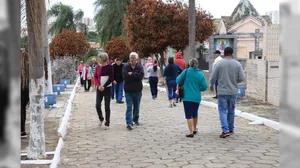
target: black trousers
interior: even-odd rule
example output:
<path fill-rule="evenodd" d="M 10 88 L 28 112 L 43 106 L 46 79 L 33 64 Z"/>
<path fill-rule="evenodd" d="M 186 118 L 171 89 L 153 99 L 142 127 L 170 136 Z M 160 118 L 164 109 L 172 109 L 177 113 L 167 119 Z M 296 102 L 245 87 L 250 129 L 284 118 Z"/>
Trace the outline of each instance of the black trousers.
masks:
<path fill-rule="evenodd" d="M 27 88 L 22 89 L 21 92 L 21 132 L 25 132 L 26 115 L 26 107 L 29 101 L 29 88 L 25 87 Z"/>
<path fill-rule="evenodd" d="M 6 125 L 7 108 L 9 104 L 9 93 L 8 95 L 9 90 L 4 88 L 2 89 L 0 89 L 0 94 L 2 98 L 2 100 L 0 102 L 0 143 L 4 143 L 6 138 L 4 137 L 6 137 L 5 133 Z"/>
<path fill-rule="evenodd" d="M 102 112 L 101 106 L 103 98 L 104 98 L 105 106 L 105 126 L 109 126 L 110 122 L 110 115 L 111 111 L 110 108 L 111 94 L 112 88 L 110 87 L 108 87 L 102 92 L 97 89 L 96 94 L 96 108 L 98 115 L 100 121 L 104 121 L 104 118 Z"/>
<path fill-rule="evenodd" d="M 84 85 L 84 81 L 82 76 L 81 78 L 82 72 L 79 72 L 80 76 L 80 83 L 82 87 Z"/>
<path fill-rule="evenodd" d="M 90 90 L 91 84 L 91 79 L 87 79 L 89 80 L 84 80 L 84 86 L 85 90 Z M 88 85 L 88 86 L 87 87 L 87 85 Z"/>

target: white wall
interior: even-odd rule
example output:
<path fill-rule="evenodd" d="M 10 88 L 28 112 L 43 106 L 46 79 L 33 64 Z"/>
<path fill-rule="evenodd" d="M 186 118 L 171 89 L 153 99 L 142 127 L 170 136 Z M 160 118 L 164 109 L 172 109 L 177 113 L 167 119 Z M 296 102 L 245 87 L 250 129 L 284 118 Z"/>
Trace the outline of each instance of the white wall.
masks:
<path fill-rule="evenodd" d="M 246 73 L 247 80 L 246 89 L 246 96 L 260 100 L 264 102 L 266 102 L 266 61 L 257 59 L 249 59 L 247 60 Z"/>
<path fill-rule="evenodd" d="M 280 63 L 277 61 L 273 61 L 275 62 L 268 62 L 268 76 L 267 80 L 268 84 L 267 97 L 267 102 L 273 105 L 278 106 L 279 106 L 280 88 Z"/>
<path fill-rule="evenodd" d="M 280 62 L 276 61 L 270 62 L 264 61 L 266 60 L 254 59 L 248 59 L 246 69 L 247 67 L 246 73 L 247 83 L 246 96 L 259 100 L 263 102 L 266 102 L 276 106 L 279 106 L 280 91 L 280 65 L 279 67 Z"/>

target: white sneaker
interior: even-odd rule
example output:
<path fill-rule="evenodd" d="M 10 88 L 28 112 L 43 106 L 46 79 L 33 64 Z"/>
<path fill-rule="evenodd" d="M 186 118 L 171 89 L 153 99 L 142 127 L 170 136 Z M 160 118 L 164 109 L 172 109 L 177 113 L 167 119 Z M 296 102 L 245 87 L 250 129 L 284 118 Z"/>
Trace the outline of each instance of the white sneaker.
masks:
<path fill-rule="evenodd" d="M 110 128 L 107 126 L 105 126 L 104 130 L 108 130 Z"/>

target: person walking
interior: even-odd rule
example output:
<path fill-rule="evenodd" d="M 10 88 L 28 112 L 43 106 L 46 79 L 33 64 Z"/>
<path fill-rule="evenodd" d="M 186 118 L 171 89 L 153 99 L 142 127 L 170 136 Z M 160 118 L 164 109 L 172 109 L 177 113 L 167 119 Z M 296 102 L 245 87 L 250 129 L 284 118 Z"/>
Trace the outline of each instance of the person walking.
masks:
<path fill-rule="evenodd" d="M 182 52 L 178 51 L 180 52 L 177 52 L 175 56 L 177 57 L 175 58 L 174 63 L 176 64 L 184 70 L 185 68 L 186 70 L 186 62 L 183 58 L 183 56 Z M 176 103 L 178 103 L 179 99 L 180 99 L 178 94 L 176 94 Z M 179 85 L 177 86 L 177 90 L 178 90 L 183 86 Z"/>
<path fill-rule="evenodd" d="M 111 99 L 114 100 L 115 96 L 115 89 L 116 91 L 114 81 L 112 84 L 112 88 L 111 86 L 112 90 L 111 93 L 112 91 L 111 95 Z M 112 58 L 108 61 L 108 65 L 109 64 L 113 66 L 115 64 L 115 60 Z"/>
<path fill-rule="evenodd" d="M 183 71 L 182 70 L 177 64 L 174 64 L 174 58 L 172 57 L 171 56 L 168 60 L 168 64 L 165 68 L 164 71 L 164 75 L 166 78 L 167 87 L 168 93 L 169 103 L 170 101 L 169 107 L 172 108 L 173 106 L 176 107 L 175 100 L 176 102 L 177 96 L 176 92 L 177 88 L 176 79 L 178 75 L 179 74 Z"/>
<path fill-rule="evenodd" d="M 124 82 L 124 86 L 126 102 L 127 109 L 126 110 L 126 122 L 128 131 L 133 129 L 133 121 L 137 126 L 140 125 L 139 121 L 140 103 L 142 95 L 142 91 L 143 87 L 142 81 L 144 76 L 144 72 L 143 68 L 140 63 L 139 65 L 138 62 L 138 54 L 135 52 L 131 52 L 129 56 L 130 62 L 125 65 L 124 66 L 122 71 Z"/>
<path fill-rule="evenodd" d="M 185 117 L 186 117 L 189 130 L 189 134 L 186 135 L 186 137 L 194 137 L 194 136 L 198 131 L 197 127 L 198 119 L 198 111 L 201 100 L 201 92 L 204 92 L 208 87 L 204 74 L 198 69 L 198 60 L 194 58 L 192 58 L 189 62 L 190 67 L 182 72 L 177 78 L 176 80 L 177 84 L 181 85 L 184 89 L 183 96 L 183 106 L 184 104 Z"/>
<path fill-rule="evenodd" d="M 183 58 L 183 56 L 182 51 L 181 53 L 180 51 L 176 53 L 176 57 L 174 61 L 174 63 L 178 65 L 180 67 L 182 68 L 180 69 L 184 69 L 182 70 L 186 69 L 186 62 Z"/>
<path fill-rule="evenodd" d="M 124 66 L 119 58 L 117 58 L 114 65 L 113 64 L 114 74 L 114 83 L 113 83 L 115 87 L 116 103 L 121 104 L 125 103 L 122 101 L 123 97 L 123 92 L 124 86 L 122 72 L 123 66 Z"/>
<path fill-rule="evenodd" d="M 214 92 L 214 85 L 217 79 L 218 81 L 218 108 L 222 131 L 220 138 L 225 138 L 229 136 L 234 133 L 234 129 L 235 107 L 236 99 L 238 92 L 238 84 L 245 80 L 245 75 L 242 66 L 237 60 L 233 59 L 233 49 L 230 47 L 226 47 L 224 50 L 224 58 L 218 62 L 213 69 L 210 79 L 210 90 Z"/>
<path fill-rule="evenodd" d="M 80 83 L 83 88 L 84 82 L 82 77 L 82 73 L 83 69 L 85 66 L 83 63 L 83 61 L 81 61 L 79 66 L 78 69 L 78 73 L 80 77 Z"/>
<path fill-rule="evenodd" d="M 92 60 L 91 68 L 92 70 L 92 75 L 93 73 L 92 78 L 91 80 L 93 89 L 96 90 L 95 84 L 94 81 L 94 77 L 93 77 L 95 73 L 95 70 L 98 64 L 98 63 L 94 57 Z"/>
<path fill-rule="evenodd" d="M 22 52 L 21 59 L 21 138 L 27 138 L 26 127 L 25 128 L 26 122 L 26 107 L 28 104 L 30 99 L 29 98 L 29 60 L 29 56 L 27 52 Z"/>
<path fill-rule="evenodd" d="M 216 59 L 215 59 L 213 64 L 212 65 L 212 70 L 216 64 L 221 60 L 223 59 L 221 56 L 221 52 L 218 50 L 216 50 L 215 53 Z M 218 80 L 219 79 L 216 79 L 215 86 L 216 96 L 212 98 L 217 99 L 218 98 L 217 94 Z"/>
<path fill-rule="evenodd" d="M 100 126 L 102 126 L 104 119 L 102 112 L 101 105 L 103 99 L 104 97 L 105 107 L 105 130 L 108 130 L 110 125 L 110 116 L 111 112 L 110 107 L 112 84 L 114 80 L 113 78 L 114 76 L 113 70 L 113 66 L 110 64 L 108 64 L 109 57 L 108 57 L 107 53 L 101 53 L 99 56 L 99 60 L 100 64 L 96 68 L 95 75 L 94 73 L 95 84 L 97 88 L 96 93 L 96 108 L 97 112 L 100 122 Z"/>
<path fill-rule="evenodd" d="M 93 75 L 91 65 L 90 67 L 87 63 L 86 65 L 83 69 L 82 73 L 82 77 L 84 82 L 84 88 L 86 92 L 90 90 L 91 84 L 91 80 Z"/>
<path fill-rule="evenodd" d="M 157 60 L 155 60 L 152 66 L 148 67 L 147 71 L 149 74 L 149 81 L 152 97 L 153 101 L 154 100 L 157 98 L 158 90 L 158 86 L 157 86 L 158 84 L 160 72 L 160 67 L 158 67 L 158 65 Z"/>

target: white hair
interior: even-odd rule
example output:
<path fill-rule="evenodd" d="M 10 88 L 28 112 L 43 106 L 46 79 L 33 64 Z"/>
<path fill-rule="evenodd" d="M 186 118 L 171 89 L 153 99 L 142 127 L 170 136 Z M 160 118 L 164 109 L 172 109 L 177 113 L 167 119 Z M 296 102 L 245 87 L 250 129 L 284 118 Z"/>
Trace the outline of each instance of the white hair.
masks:
<path fill-rule="evenodd" d="M 129 55 L 129 59 L 132 55 L 133 56 L 137 59 L 138 59 L 138 54 L 135 52 L 131 52 Z"/>
<path fill-rule="evenodd" d="M 190 67 L 197 68 L 198 68 L 198 64 L 199 64 L 197 59 L 195 58 L 193 58 L 189 60 L 189 63 Z"/>
<path fill-rule="evenodd" d="M 109 58 L 108 59 L 108 54 L 104 52 L 104 53 L 99 54 L 99 58 L 104 62 L 107 62 Z"/>

